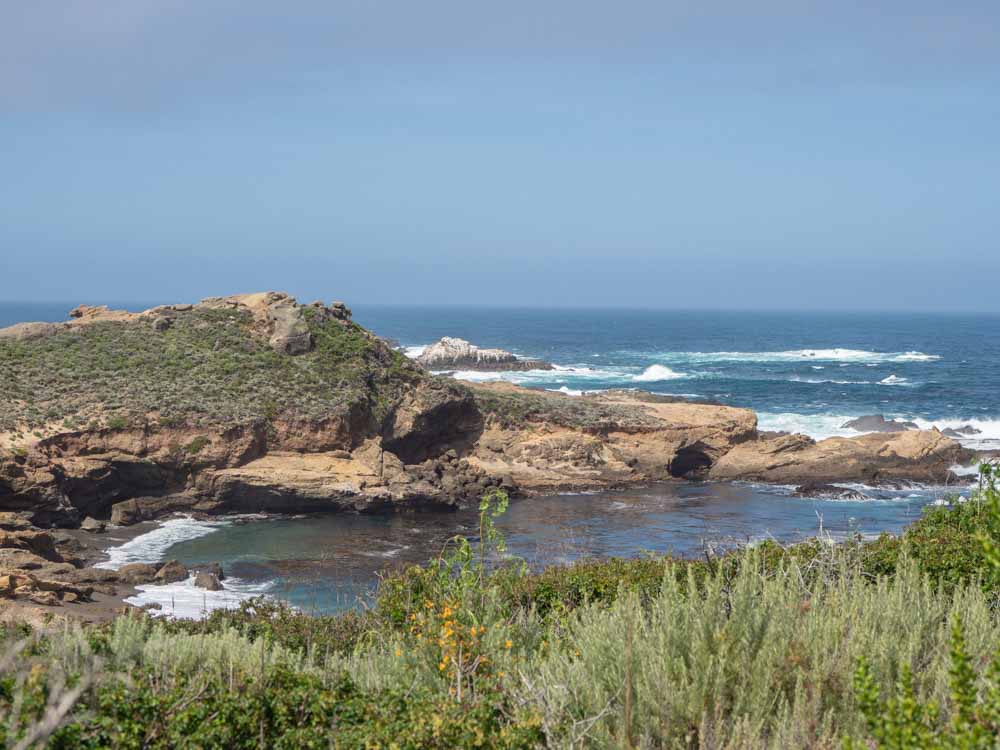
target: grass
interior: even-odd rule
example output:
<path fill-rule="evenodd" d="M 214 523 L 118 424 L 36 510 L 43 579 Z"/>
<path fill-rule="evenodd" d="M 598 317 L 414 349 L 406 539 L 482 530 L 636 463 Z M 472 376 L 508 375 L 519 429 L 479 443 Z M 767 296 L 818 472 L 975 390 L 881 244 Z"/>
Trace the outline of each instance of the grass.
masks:
<path fill-rule="evenodd" d="M 322 418 L 359 408 L 385 411 L 406 385 L 427 376 L 353 322 L 319 319 L 309 307 L 305 311 L 316 345 L 310 353 L 292 358 L 272 351 L 265 338 L 252 333 L 253 317 L 243 309 L 197 309 L 177 316 L 173 325 L 161 334 L 153 331 L 148 321 L 96 323 L 28 341 L 0 340 L 0 430 L 26 430 L 25 435 L 53 421 L 79 429 L 105 427 L 113 430 L 147 426 L 150 415 L 158 415 L 152 426 L 225 425 L 281 416 Z"/>
<path fill-rule="evenodd" d="M 441 558 L 383 579 L 373 607 L 339 616 L 311 617 L 263 600 L 192 623 L 123 618 L 101 628 L 69 627 L 49 635 L 8 632 L 0 654 L 21 649 L 0 671 L 0 723 L 10 745 L 52 717 L 46 741 L 50 747 L 620 748 L 994 748 L 1000 725 L 1000 623 L 997 616 L 1000 495 L 988 468 L 983 493 L 968 503 L 932 509 L 901 536 L 833 545 L 818 540 L 785 549 L 773 543 L 701 560 L 662 559 L 587 561 L 534 574 L 504 555 L 493 521 L 504 505 L 497 492 L 483 501 L 478 548 L 459 538 Z M 83 687 L 59 716 L 60 699 Z"/>

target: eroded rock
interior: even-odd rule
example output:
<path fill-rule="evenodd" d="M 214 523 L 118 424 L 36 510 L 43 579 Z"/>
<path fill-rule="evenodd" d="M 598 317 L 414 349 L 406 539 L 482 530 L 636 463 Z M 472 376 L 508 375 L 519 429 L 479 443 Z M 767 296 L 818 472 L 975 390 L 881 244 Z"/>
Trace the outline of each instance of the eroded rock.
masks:
<path fill-rule="evenodd" d="M 171 560 L 164 563 L 158 568 L 154 577 L 154 582 L 161 583 L 171 583 L 186 580 L 189 576 L 188 569 L 182 564 L 176 560 Z"/>
<path fill-rule="evenodd" d="M 841 429 L 852 429 L 861 432 L 878 432 L 887 433 L 900 432 L 908 430 L 915 430 L 920 429 L 916 423 L 908 421 L 888 420 L 882 415 L 867 415 L 850 420 L 841 425 Z"/>
<path fill-rule="evenodd" d="M 851 482 L 873 483 L 902 479 L 943 484 L 953 479 L 951 467 L 957 464 L 964 465 L 971 455 L 955 441 L 935 431 L 907 430 L 888 434 L 875 433 L 852 438 L 831 438 L 817 442 L 803 436 L 796 435 L 769 440 L 753 440 L 736 446 L 713 465 L 709 472 L 711 479 L 737 479 L 792 484 Z"/>
<path fill-rule="evenodd" d="M 153 582 L 157 575 L 158 570 L 157 567 L 146 563 L 129 563 L 118 569 L 117 574 L 118 579 L 125 583 L 136 585 L 149 583 Z"/>
<path fill-rule="evenodd" d="M 223 587 L 218 577 L 211 572 L 203 571 L 196 573 L 194 581 L 194 585 L 199 588 L 211 591 L 223 590 Z"/>
<path fill-rule="evenodd" d="M 427 347 L 415 360 L 430 370 L 459 370 L 510 371 L 531 370 L 535 369 L 550 370 L 554 368 L 551 364 L 540 360 L 522 359 L 510 352 L 500 349 L 482 349 L 463 339 L 448 337 L 444 337 L 437 342 Z"/>

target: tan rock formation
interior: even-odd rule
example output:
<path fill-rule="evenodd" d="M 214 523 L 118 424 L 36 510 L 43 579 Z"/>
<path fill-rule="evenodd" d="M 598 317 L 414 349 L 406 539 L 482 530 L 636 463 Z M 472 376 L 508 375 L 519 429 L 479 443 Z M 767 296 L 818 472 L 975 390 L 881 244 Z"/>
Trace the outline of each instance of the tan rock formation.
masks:
<path fill-rule="evenodd" d="M 956 441 L 932 430 L 872 434 L 851 438 L 831 438 L 817 442 L 799 434 L 749 442 L 738 446 L 719 459 L 708 472 L 712 479 L 743 479 L 788 484 L 856 481 L 870 483 L 892 480 L 908 480 L 943 483 L 951 479 L 951 467 L 965 461 L 968 453 Z"/>

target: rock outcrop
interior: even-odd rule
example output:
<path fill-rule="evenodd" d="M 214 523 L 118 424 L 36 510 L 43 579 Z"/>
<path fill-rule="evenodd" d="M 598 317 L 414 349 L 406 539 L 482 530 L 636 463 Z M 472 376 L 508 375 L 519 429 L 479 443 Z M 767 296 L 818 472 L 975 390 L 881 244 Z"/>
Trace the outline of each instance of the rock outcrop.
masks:
<path fill-rule="evenodd" d="M 850 420 L 841 425 L 841 429 L 850 429 L 862 432 L 881 432 L 888 433 L 919 429 L 918 425 L 910 421 L 888 420 L 882 415 L 867 415 Z"/>
<path fill-rule="evenodd" d="M 943 484 L 954 479 L 950 467 L 968 460 L 970 454 L 955 441 L 934 430 L 875 433 L 852 438 L 831 438 L 817 442 L 803 435 L 792 435 L 766 440 L 752 441 L 736 446 L 715 462 L 708 473 L 709 478 L 723 480 L 749 480 L 787 484 L 850 482 L 876 483 L 898 480 L 907 480 Z"/>
<path fill-rule="evenodd" d="M 554 368 L 550 363 L 534 359 L 522 359 L 511 353 L 501 349 L 482 349 L 461 338 L 444 337 L 426 348 L 415 360 L 428 369 L 436 371 L 456 370 L 501 371 L 550 370 Z"/>
<path fill-rule="evenodd" d="M 500 383 L 472 385 L 432 375 L 353 322 L 344 303 L 300 305 L 284 293 L 271 292 L 206 299 L 196 305 L 168 305 L 137 313 L 81 306 L 70 321 L 45 330 L 50 340 L 18 338 L 18 347 L 38 341 L 36 358 L 17 357 L 0 337 L 0 366 L 15 377 L 0 380 L 0 506 L 39 526 L 78 526 L 83 519 L 96 531 L 104 521 L 126 525 L 180 511 L 198 514 L 372 510 L 472 502 L 493 486 L 524 494 L 574 488 L 596 488 L 673 478 L 749 479 L 787 483 L 894 480 L 948 481 L 949 467 L 967 457 L 956 442 L 936 432 L 913 430 L 815 442 L 801 435 L 762 435 L 751 410 L 630 391 L 598 393 L 577 398 Z M 442 353 L 424 352 L 429 366 L 480 367 L 527 366 L 512 355 L 445 339 Z M 18 544 L 0 547 L 0 563 L 14 566 L 39 558 L 47 566 L 74 564 L 45 557 L 22 535 Z M 64 344 L 86 360 L 80 363 L 59 354 Z M 35 405 L 20 396 L 25 387 L 34 391 Z M 104 374 L 87 381 L 93 369 Z"/>

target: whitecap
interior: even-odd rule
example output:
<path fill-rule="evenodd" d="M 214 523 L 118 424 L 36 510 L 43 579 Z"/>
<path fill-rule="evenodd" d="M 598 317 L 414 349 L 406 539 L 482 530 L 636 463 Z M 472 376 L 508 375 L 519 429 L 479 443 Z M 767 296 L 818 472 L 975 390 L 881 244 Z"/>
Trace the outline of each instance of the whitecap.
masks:
<path fill-rule="evenodd" d="M 941 356 L 914 351 L 900 352 L 882 352 L 844 348 L 830 348 L 826 349 L 798 349 L 794 350 L 745 352 L 733 351 L 707 352 L 668 352 L 657 356 L 672 361 L 684 361 L 723 362 L 727 361 L 742 362 L 791 362 L 804 360 L 853 363 L 910 362 L 926 362 L 939 360 Z"/>
<path fill-rule="evenodd" d="M 403 347 L 403 352 L 408 358 L 415 359 L 422 355 L 428 345 L 415 345 L 413 346 L 407 346 Z"/>
<path fill-rule="evenodd" d="M 668 367 L 661 365 L 651 365 L 644 370 L 641 374 L 635 375 L 631 378 L 635 382 L 657 382 L 669 380 L 681 379 L 689 377 L 688 375 L 674 371 Z"/>
<path fill-rule="evenodd" d="M 116 570 L 129 563 L 156 563 L 162 561 L 167 550 L 178 543 L 208 535 L 230 523 L 224 520 L 212 521 L 200 521 L 187 516 L 167 520 L 156 528 L 132 539 L 119 546 L 110 548 L 104 551 L 110 556 L 108 560 L 97 563 L 94 567 Z"/>
<path fill-rule="evenodd" d="M 761 412 L 758 416 L 758 428 L 763 431 L 787 432 L 803 434 L 818 440 L 830 437 L 848 437 L 862 434 L 855 430 L 842 428 L 842 425 L 855 417 L 846 415 L 824 414 L 773 413 Z"/>
<path fill-rule="evenodd" d="M 570 365 L 566 366 L 554 365 L 552 369 L 541 369 L 521 371 L 474 371 L 470 370 L 448 371 L 439 371 L 434 374 L 449 374 L 456 379 L 474 382 L 497 382 L 501 381 L 524 385 L 562 384 L 568 381 L 581 380 L 596 380 L 611 381 L 628 379 L 628 374 L 618 370 L 598 368 L 583 365 Z"/>
<path fill-rule="evenodd" d="M 894 374 L 892 374 L 879 381 L 879 384 L 884 385 L 906 385 L 910 383 L 907 378 L 898 376 Z"/>
<path fill-rule="evenodd" d="M 961 435 L 955 438 L 963 446 L 974 449 L 987 450 L 1000 448 L 1000 418 L 990 419 L 978 419 L 952 418 L 951 417 L 933 420 L 918 418 L 911 419 L 922 429 L 957 429 L 968 426 L 978 430 L 978 434 L 970 435 Z"/>
<path fill-rule="evenodd" d="M 788 379 L 791 382 L 796 382 L 810 384 L 827 384 L 850 385 L 868 385 L 872 383 L 869 381 L 852 381 L 832 379 L 810 378 L 806 378 L 795 376 Z"/>

